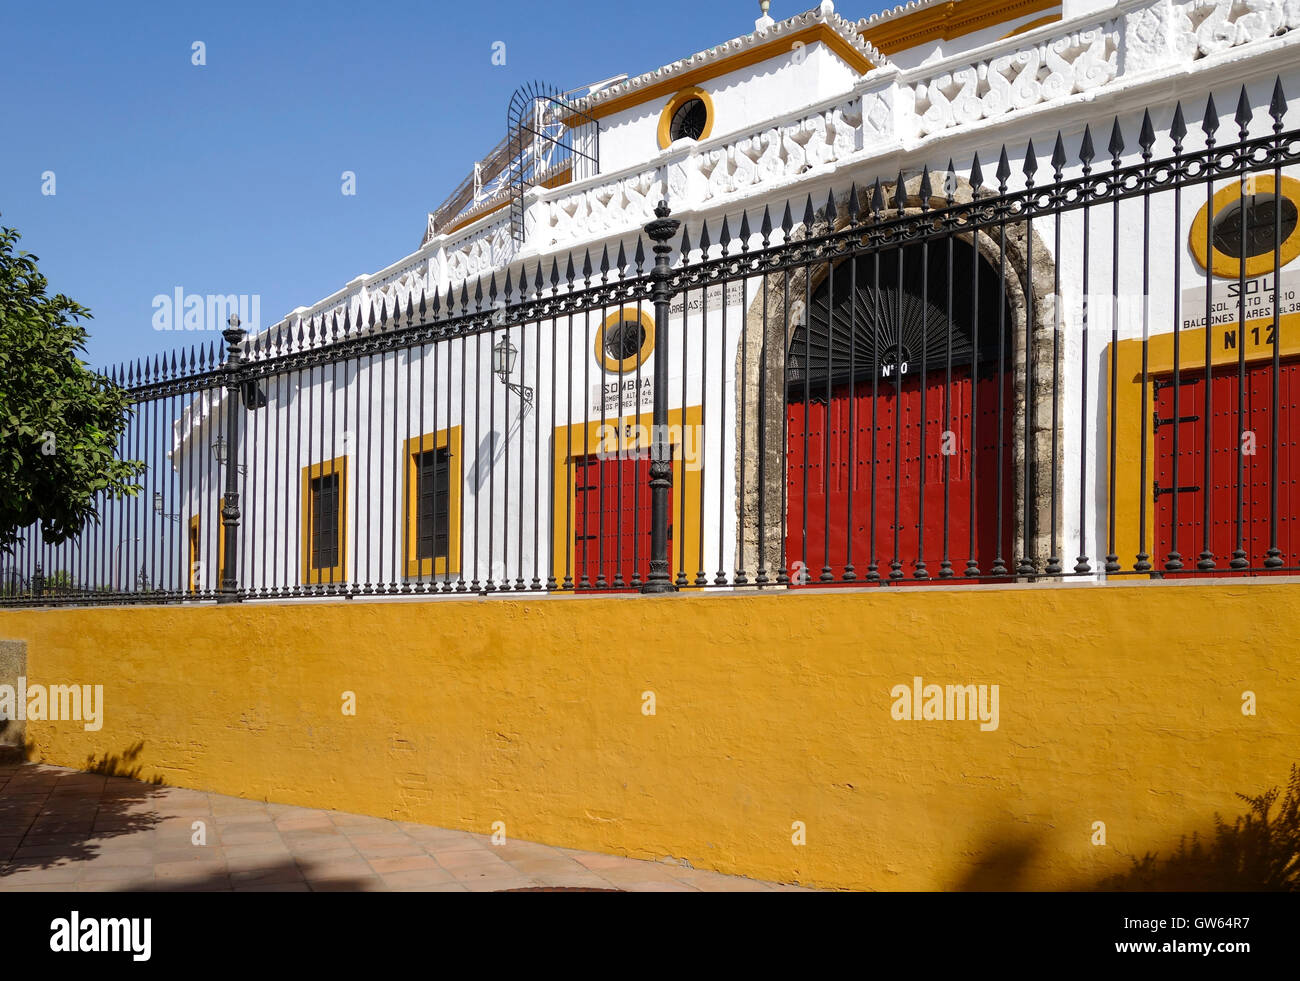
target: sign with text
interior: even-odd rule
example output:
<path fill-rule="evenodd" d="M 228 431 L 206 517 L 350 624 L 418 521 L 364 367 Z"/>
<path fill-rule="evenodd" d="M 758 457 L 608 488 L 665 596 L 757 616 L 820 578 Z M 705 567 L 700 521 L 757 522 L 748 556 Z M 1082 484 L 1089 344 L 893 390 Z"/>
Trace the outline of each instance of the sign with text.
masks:
<path fill-rule="evenodd" d="M 702 313 L 705 299 L 709 309 L 715 310 L 722 306 L 723 292 L 723 284 L 715 284 L 703 289 L 692 289 L 683 294 L 676 295 L 671 302 L 669 314 L 680 317 L 684 308 L 691 314 Z M 744 298 L 743 282 L 735 281 L 726 284 L 726 301 L 728 306 L 734 306 L 743 302 Z"/>
<path fill-rule="evenodd" d="M 1211 308 L 1211 325 L 1216 326 L 1232 326 L 1238 324 L 1243 315 L 1247 322 L 1273 318 L 1275 311 L 1280 318 L 1300 312 L 1300 270 L 1283 271 L 1279 284 L 1272 273 L 1247 279 L 1243 282 L 1236 280 L 1215 280 L 1209 296 Z M 1192 329 L 1205 326 L 1206 286 L 1182 291 L 1182 329 Z"/>
<path fill-rule="evenodd" d="M 635 373 L 624 376 L 621 380 L 616 376 L 592 385 L 590 409 L 594 416 L 599 416 L 603 408 L 606 415 L 621 413 L 628 410 L 649 410 L 653 408 L 653 378 L 644 372 L 639 383 Z"/>

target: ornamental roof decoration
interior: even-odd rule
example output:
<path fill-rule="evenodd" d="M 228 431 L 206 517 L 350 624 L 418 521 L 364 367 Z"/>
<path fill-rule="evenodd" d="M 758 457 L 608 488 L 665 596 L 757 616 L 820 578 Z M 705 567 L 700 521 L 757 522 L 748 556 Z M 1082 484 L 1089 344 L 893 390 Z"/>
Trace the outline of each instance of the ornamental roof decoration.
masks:
<path fill-rule="evenodd" d="M 825 0 L 817 7 L 709 48 L 669 64 L 605 88 L 577 102 L 577 106 L 589 113 L 602 105 L 673 77 L 797 33 L 819 24 L 825 24 L 875 67 L 890 66 L 890 60 L 862 36 L 858 24 L 838 15 L 831 0 Z"/>
<path fill-rule="evenodd" d="M 873 27 L 883 22 L 888 21 L 934 7 L 949 7 L 954 0 L 909 0 L 909 2 L 897 5 L 860 19 L 856 23 L 856 28 L 860 30 Z"/>

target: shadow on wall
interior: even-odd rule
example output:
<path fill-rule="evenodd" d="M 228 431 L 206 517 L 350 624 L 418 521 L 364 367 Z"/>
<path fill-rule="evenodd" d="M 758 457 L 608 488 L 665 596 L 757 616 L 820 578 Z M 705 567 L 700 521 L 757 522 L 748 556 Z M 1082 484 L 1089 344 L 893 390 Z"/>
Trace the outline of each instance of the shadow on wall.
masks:
<path fill-rule="evenodd" d="M 1126 873 L 1103 880 L 1098 888 L 1109 891 L 1300 891 L 1300 766 L 1293 764 L 1285 794 L 1275 818 L 1270 813 L 1281 792 L 1275 787 L 1255 797 L 1237 793 L 1250 807 L 1229 826 L 1217 813 L 1213 835 L 1204 841 L 1197 834 L 1180 839 L 1178 846 L 1166 859 L 1149 852 Z"/>
<path fill-rule="evenodd" d="M 1148 852 L 1140 859 L 1131 859 L 1131 869 L 1093 881 L 1081 881 L 1062 886 L 1065 891 L 1092 892 L 1177 892 L 1300 891 L 1300 765 L 1293 764 L 1284 795 L 1278 786 L 1256 796 L 1236 794 L 1249 807 L 1229 824 L 1216 812 L 1213 833 L 1184 835 L 1169 853 Z M 988 838 L 977 851 L 990 857 L 963 875 L 948 888 L 954 891 L 1024 891 L 1026 878 L 1041 847 L 1041 836 L 1013 832 Z M 1282 803 L 1274 814 L 1280 796 Z"/>
<path fill-rule="evenodd" d="M 121 754 L 105 754 L 100 760 L 93 754 L 89 755 L 82 769 L 89 773 L 107 776 L 116 776 L 159 787 L 165 783 L 159 774 L 145 781 L 141 776 L 143 764 L 130 765 L 139 757 L 145 744 L 141 741 L 124 750 Z"/>
<path fill-rule="evenodd" d="M 109 756 L 96 765 L 106 768 L 89 773 L 52 768 L 20 762 L 0 763 L 0 842 L 7 843 L 0 852 L 0 881 L 16 872 L 34 869 L 44 870 L 93 859 L 100 853 L 100 840 L 152 830 L 161 819 L 152 808 L 143 807 L 158 793 L 159 778 L 151 783 L 107 781 L 104 775 L 110 772 L 133 772 L 121 764 L 138 756 L 144 745 L 139 743 L 117 756 Z"/>

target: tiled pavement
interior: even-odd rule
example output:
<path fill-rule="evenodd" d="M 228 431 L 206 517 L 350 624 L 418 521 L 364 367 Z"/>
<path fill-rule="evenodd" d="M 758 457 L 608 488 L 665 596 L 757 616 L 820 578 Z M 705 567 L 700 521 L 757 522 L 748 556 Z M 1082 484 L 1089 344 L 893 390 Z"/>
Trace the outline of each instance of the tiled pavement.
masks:
<path fill-rule="evenodd" d="M 265 803 L 43 765 L 0 761 L 0 891 L 340 891 L 490 891 L 547 887 L 578 887 L 632 891 L 762 891 L 798 889 L 664 862 L 652 862 L 517 841 L 493 846 L 489 836 L 345 813 Z M 194 821 L 206 822 L 206 845 L 192 843 Z"/>

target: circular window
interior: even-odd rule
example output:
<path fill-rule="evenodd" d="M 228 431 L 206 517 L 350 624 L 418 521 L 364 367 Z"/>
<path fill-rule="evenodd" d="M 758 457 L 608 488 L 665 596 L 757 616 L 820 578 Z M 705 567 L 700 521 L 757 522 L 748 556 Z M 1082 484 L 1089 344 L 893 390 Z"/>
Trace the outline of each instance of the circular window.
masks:
<path fill-rule="evenodd" d="M 594 351 L 597 363 L 606 371 L 614 373 L 624 373 L 634 371 L 646 361 L 654 347 L 654 322 L 649 312 L 631 307 L 616 312 L 608 317 L 597 332 Z"/>
<path fill-rule="evenodd" d="M 707 109 L 703 101 L 697 98 L 691 98 L 678 107 L 673 116 L 670 126 L 670 143 L 682 138 L 698 140 L 703 133 L 708 120 L 708 114 Z"/>
<path fill-rule="evenodd" d="M 680 139 L 704 140 L 712 130 L 713 110 L 711 98 L 707 92 L 697 86 L 681 90 L 669 99 L 661 114 L 658 132 L 658 141 L 661 149 Z"/>
<path fill-rule="evenodd" d="M 1188 244 L 1202 267 L 1223 278 L 1237 278 L 1243 273 L 1250 278 L 1272 272 L 1276 264 L 1285 265 L 1300 255 L 1300 181 L 1284 176 L 1279 187 L 1272 176 L 1258 176 L 1247 180 L 1246 194 L 1242 196 L 1240 184 L 1234 184 L 1216 193 L 1212 203 L 1203 207 L 1194 220 Z M 1281 241 L 1280 255 L 1274 256 L 1274 240 Z"/>
<path fill-rule="evenodd" d="M 605 329 L 604 348 L 607 358 L 614 361 L 622 361 L 636 356 L 643 346 L 647 333 L 643 324 L 638 321 L 624 320 Z"/>
<path fill-rule="evenodd" d="M 1249 195 L 1234 202 L 1223 209 L 1216 215 L 1213 222 L 1212 239 L 1216 251 L 1233 258 L 1253 258 L 1272 251 L 1277 235 L 1283 242 L 1295 231 L 1300 211 L 1295 203 L 1284 197 L 1280 198 L 1271 193 Z M 1245 225 L 1243 238 L 1243 217 Z"/>

